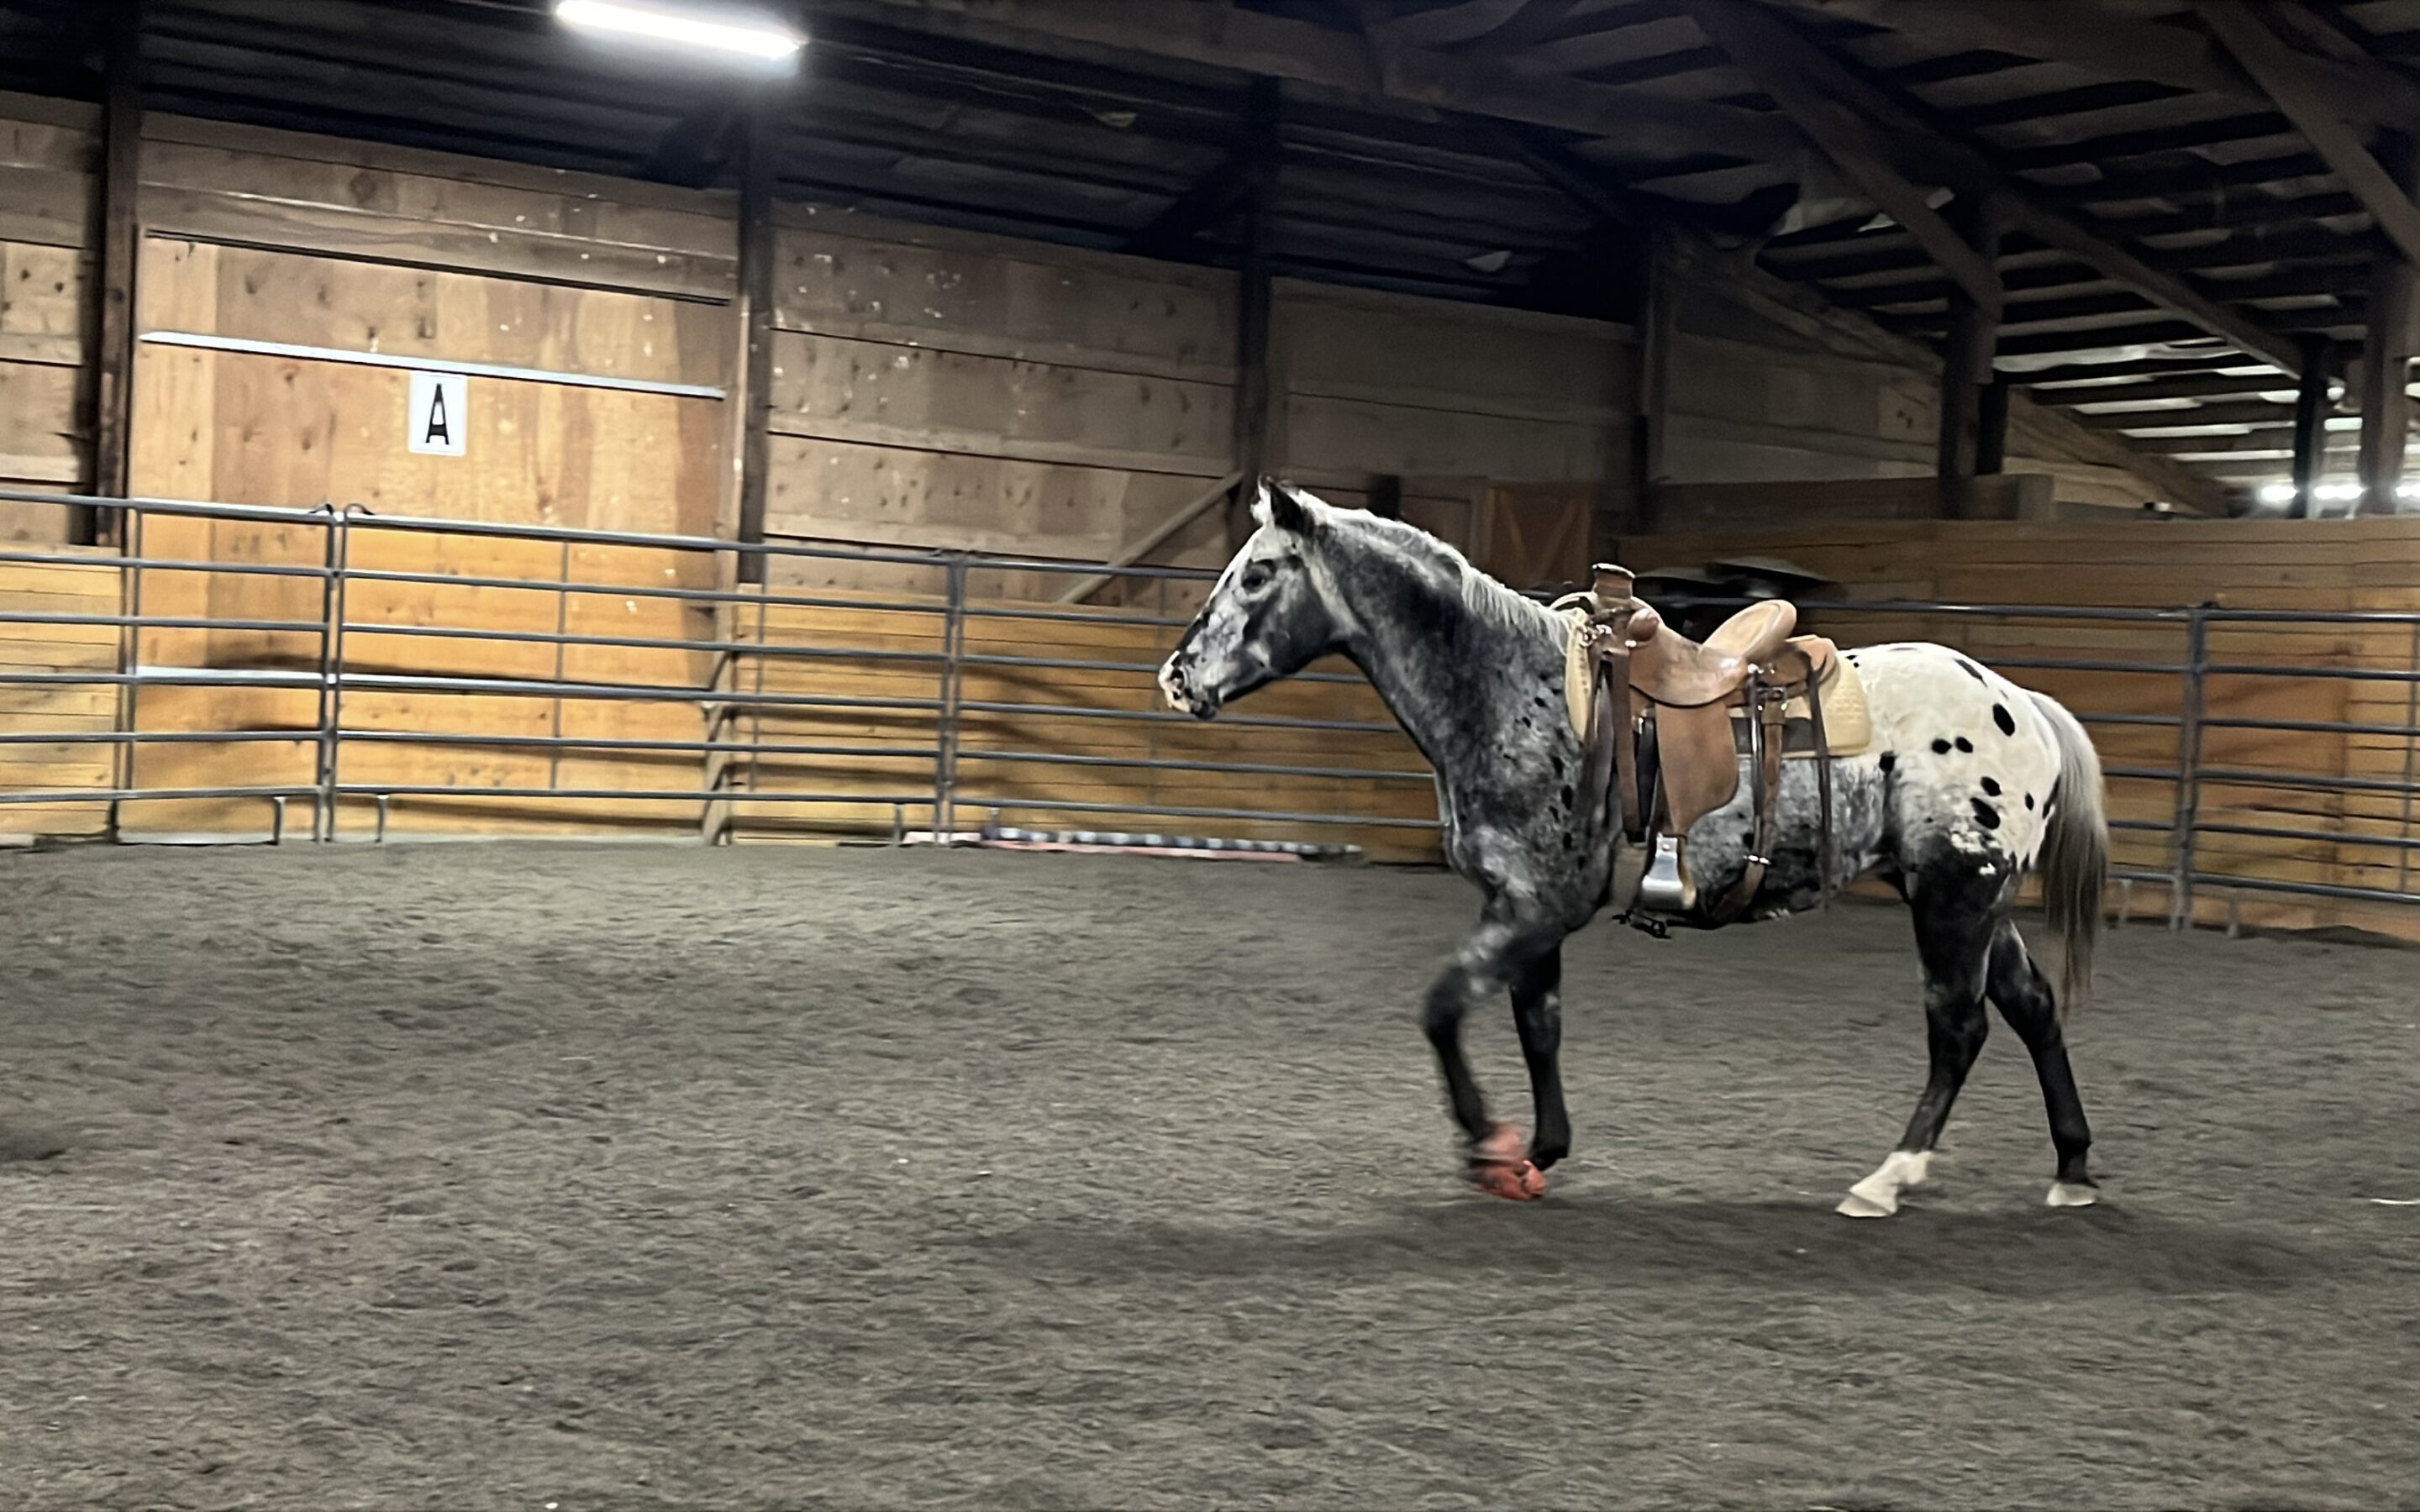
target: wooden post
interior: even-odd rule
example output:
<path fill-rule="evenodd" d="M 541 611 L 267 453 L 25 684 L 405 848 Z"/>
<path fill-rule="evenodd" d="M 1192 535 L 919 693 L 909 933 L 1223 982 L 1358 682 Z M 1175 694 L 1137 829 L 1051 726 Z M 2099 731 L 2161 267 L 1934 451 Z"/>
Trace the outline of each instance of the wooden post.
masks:
<path fill-rule="evenodd" d="M 2358 404 L 2361 424 L 2357 460 L 2361 495 L 2356 507 L 2363 514 L 2396 514 L 2412 412 L 2407 388 L 2412 356 L 2415 270 L 2410 257 L 2390 245 L 2378 252 L 2373 270 Z M 2375 147 L 2379 161 L 2407 199 L 2413 193 L 2420 157 L 2412 140 L 2398 132 L 2384 132 Z"/>
<path fill-rule="evenodd" d="M 1976 471 L 1978 476 L 1999 475 L 2006 471 L 2006 453 L 2011 384 L 2006 376 L 1994 374 L 1982 388 L 1978 396 L 1978 417 L 1976 459 Z"/>
<path fill-rule="evenodd" d="M 1273 302 L 1267 249 L 1269 214 L 1280 162 L 1278 80 L 1265 77 L 1253 79 L 1248 106 L 1246 151 L 1249 159 L 1238 290 L 1236 379 L 1233 402 L 1233 460 L 1241 480 L 1226 512 L 1230 547 L 1240 547 L 1255 529 L 1249 508 L 1260 480 L 1273 462 L 1272 418 L 1282 398 L 1272 380 L 1271 348 Z"/>
<path fill-rule="evenodd" d="M 1665 480 L 1670 368 L 1678 334 L 1681 279 L 1677 266 L 1678 250 L 1670 234 L 1652 231 L 1646 295 L 1639 331 L 1630 480 L 1632 494 L 1627 520 L 1622 521 L 1618 534 L 1652 534 L 1660 528 L 1659 493 Z"/>
<path fill-rule="evenodd" d="M 98 332 L 88 398 L 93 441 L 92 486 L 96 495 L 106 498 L 127 497 L 131 466 L 132 382 L 134 354 L 135 280 L 141 231 L 137 212 L 142 120 L 140 67 L 141 14 L 139 0 L 115 0 L 105 19 L 100 263 L 101 287 L 96 311 Z M 119 521 L 115 515 L 79 522 L 77 537 L 86 542 L 116 539 Z"/>
<path fill-rule="evenodd" d="M 2325 338 L 2314 335 L 2305 338 L 2304 360 L 2293 422 L 2292 498 L 2288 510 L 2291 517 L 2310 517 L 2313 514 L 2314 491 L 2324 471 L 2325 419 L 2332 407 L 2330 393 L 2333 347 Z"/>
<path fill-rule="evenodd" d="M 1947 518 L 1965 518 L 1973 509 L 1971 480 L 1982 470 L 1985 392 L 1993 386 L 1993 367 L 2000 313 L 1953 280 L 1949 287 L 1949 326 L 1944 347 L 1936 471 L 1940 486 L 1940 515 Z M 2000 237 L 1999 217 L 1989 204 L 1962 195 L 1946 216 L 1985 267 L 1994 269 Z"/>
<path fill-rule="evenodd" d="M 772 216 L 780 94 L 767 85 L 749 102 L 742 128 L 737 236 L 738 308 L 742 336 L 741 367 L 735 395 L 740 407 L 736 539 L 749 545 L 764 540 L 769 477 L 769 417 L 772 400 L 775 241 Z M 766 559 L 759 553 L 742 553 L 738 564 L 738 581 L 761 585 L 767 580 Z"/>

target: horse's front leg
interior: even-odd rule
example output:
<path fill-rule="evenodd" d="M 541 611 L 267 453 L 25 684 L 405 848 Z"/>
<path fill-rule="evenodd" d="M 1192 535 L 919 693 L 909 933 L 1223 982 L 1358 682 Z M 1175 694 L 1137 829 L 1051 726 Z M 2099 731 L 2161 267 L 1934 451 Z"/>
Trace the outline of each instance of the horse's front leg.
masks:
<path fill-rule="evenodd" d="M 1511 985 L 1513 1012 L 1531 1085 L 1536 1128 L 1528 1154 L 1531 1164 L 1542 1173 L 1568 1154 L 1571 1135 L 1559 1069 L 1561 949 L 1559 943 L 1539 953 L 1517 969 Z"/>
<path fill-rule="evenodd" d="M 1511 987 L 1517 974 L 1541 952 L 1534 943 L 1524 949 L 1525 931 L 1491 908 L 1489 917 L 1433 985 L 1426 1005 L 1423 1026 L 1437 1057 L 1451 1113 L 1468 1147 L 1468 1174 L 1475 1184 L 1494 1195 L 1524 1200 L 1543 1195 L 1544 1179 L 1528 1155 L 1519 1129 L 1492 1121 L 1462 1045 L 1462 1024 L 1471 1011 Z"/>

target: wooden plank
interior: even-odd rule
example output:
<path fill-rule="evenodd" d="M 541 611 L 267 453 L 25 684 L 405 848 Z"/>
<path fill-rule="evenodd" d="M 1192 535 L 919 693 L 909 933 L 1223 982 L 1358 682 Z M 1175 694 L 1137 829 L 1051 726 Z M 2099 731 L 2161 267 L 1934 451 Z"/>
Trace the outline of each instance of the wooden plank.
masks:
<path fill-rule="evenodd" d="M 921 348 L 907 348 L 832 336 L 781 332 L 773 336 L 774 363 L 768 425 L 775 434 L 978 455 L 1215 477 L 1228 469 L 1231 391 L 1223 386 Z"/>
<path fill-rule="evenodd" d="M 95 221 L 92 206 L 97 178 L 92 173 L 0 164 L 0 239 L 66 249 L 83 249 L 89 243 Z"/>
<path fill-rule="evenodd" d="M 980 355 L 1211 383 L 1233 383 L 1233 275 L 999 239 L 972 238 L 820 215 L 808 226 L 785 224 L 777 239 L 781 270 L 774 317 L 781 329 Z"/>
<path fill-rule="evenodd" d="M 241 246 L 311 253 L 406 267 L 499 274 L 583 287 L 627 290 L 716 301 L 732 298 L 735 276 L 731 262 L 682 251 L 608 242 L 585 236 L 533 231 L 520 226 L 443 223 L 337 206 L 183 189 L 153 182 L 143 185 L 141 217 L 151 233 Z"/>

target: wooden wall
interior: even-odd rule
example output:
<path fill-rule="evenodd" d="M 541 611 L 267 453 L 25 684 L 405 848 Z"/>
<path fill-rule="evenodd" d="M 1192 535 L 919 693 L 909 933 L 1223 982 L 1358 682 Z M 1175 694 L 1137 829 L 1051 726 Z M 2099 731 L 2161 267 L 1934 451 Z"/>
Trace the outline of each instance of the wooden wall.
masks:
<path fill-rule="evenodd" d="M 784 209 L 778 254 L 770 532 L 788 538 L 945 547 L 1084 562 L 1108 559 L 1142 536 L 1233 468 L 1235 278 L 1218 270 L 905 224 L 798 206 Z M 1623 327 L 1280 281 L 1272 318 L 1273 454 L 1281 471 L 1343 504 L 1363 502 L 1373 475 L 1404 477 L 1405 514 L 1484 555 L 1490 486 L 1561 485 L 1583 517 L 1625 483 L 1635 352 Z M 1222 518 L 1214 509 L 1146 559 L 1162 564 L 1217 565 L 1228 552 Z M 872 587 L 863 567 L 794 563 L 784 569 L 793 582 Z M 996 585 L 1010 594 L 1052 598 L 1067 580 L 1044 575 Z"/>
<path fill-rule="evenodd" d="M 0 96 L 0 486 L 76 491 L 92 483 L 91 431 L 81 411 L 95 312 L 97 114 L 90 107 L 26 97 Z M 0 502 L 0 540 L 65 540 L 70 518 L 63 511 Z"/>
<path fill-rule="evenodd" d="M 1673 281 L 1677 293 L 1662 431 L 1662 480 L 1677 484 L 1735 484 L 1931 477 L 1936 466 L 1939 358 L 1927 347 L 1886 332 L 1862 315 L 1826 306 L 1808 291 L 1774 278 L 1743 260 L 1683 255 Z M 2163 460 L 2137 454 L 2055 411 L 2038 409 L 2020 393 L 2011 401 L 2006 471 L 2050 475 L 2057 501 L 2133 510 L 2150 499 L 2188 504 L 2217 503 L 2213 487 Z M 1817 511 L 1810 508 L 1786 517 L 1793 524 Z"/>
<path fill-rule="evenodd" d="M 1853 598 L 1994 604 L 2303 610 L 2420 610 L 2420 520 L 2230 521 L 2170 519 L 2084 523 L 1873 523 L 1645 536 L 1620 543 L 1626 563 L 1641 569 L 1699 563 L 1744 553 L 1778 554 L 1842 582 Z M 2197 870 L 2209 873 L 2420 893 L 2400 841 L 2420 839 L 2411 800 L 2398 794 L 2326 792 L 2262 782 L 2208 780 L 2198 802 L 2204 823 L 2313 831 L 2310 839 L 2202 834 Z M 2031 659 L 2184 663 L 2187 638 L 2181 623 L 2047 622 L 1862 611 L 1808 616 L 1846 644 L 1915 638 L 1959 645 L 1987 663 Z M 2204 767 L 2408 783 L 2420 758 L 2412 734 L 2207 729 Z M 2406 733 L 2413 727 L 2413 684 L 2241 673 L 2211 674 L 2206 698 L 2210 717 L 2373 724 Z M 2410 625 L 2215 625 L 2210 629 L 2209 659 L 2221 665 L 2327 667 L 2401 673 L 2420 669 L 2420 638 Z M 2082 714 L 2177 717 L 2182 682 L 2177 673 L 2006 668 L 2014 681 L 2050 692 Z M 2245 921 L 2295 927 L 2343 922 L 2420 937 L 2420 909 L 2280 897 L 2245 891 L 2236 900 Z M 2095 741 L 2110 767 L 2174 771 L 2178 758 L 2175 727 L 2093 724 Z M 2165 825 L 2175 818 L 2176 786 L 2152 777 L 2112 777 L 2113 818 Z M 2138 831 L 2117 836 L 2120 866 L 2168 871 L 2168 837 Z M 2203 919 L 2226 917 L 2227 890 L 2210 887 L 2198 903 Z M 2137 891 L 2146 908 L 2164 911 L 2166 896 L 2156 887 Z"/>

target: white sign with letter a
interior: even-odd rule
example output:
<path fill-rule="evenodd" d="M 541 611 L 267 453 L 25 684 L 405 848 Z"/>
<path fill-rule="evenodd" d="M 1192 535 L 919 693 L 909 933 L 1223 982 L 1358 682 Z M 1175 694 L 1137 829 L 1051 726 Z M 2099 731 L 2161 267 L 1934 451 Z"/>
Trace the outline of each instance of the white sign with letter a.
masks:
<path fill-rule="evenodd" d="M 467 376 L 413 370 L 410 375 L 407 448 L 414 454 L 458 456 L 464 455 L 468 418 Z"/>

